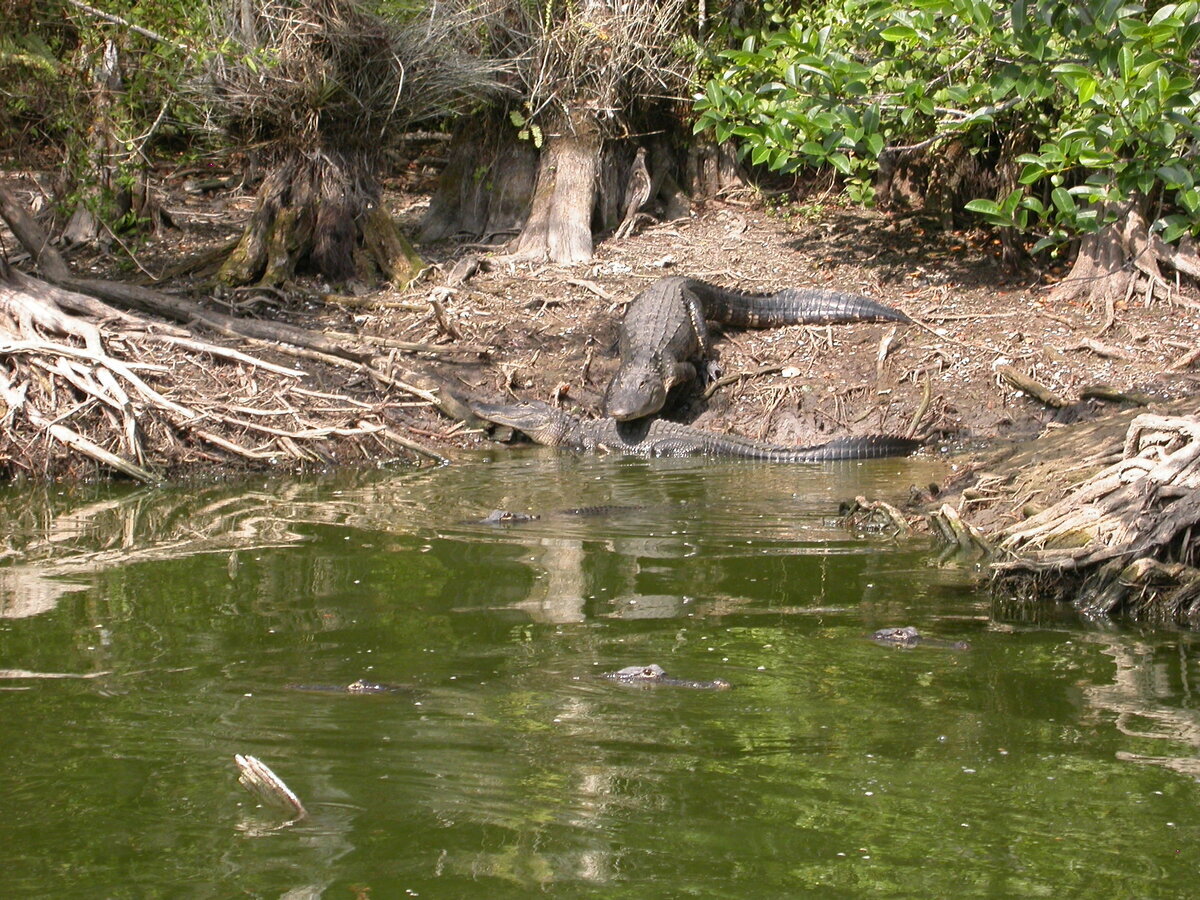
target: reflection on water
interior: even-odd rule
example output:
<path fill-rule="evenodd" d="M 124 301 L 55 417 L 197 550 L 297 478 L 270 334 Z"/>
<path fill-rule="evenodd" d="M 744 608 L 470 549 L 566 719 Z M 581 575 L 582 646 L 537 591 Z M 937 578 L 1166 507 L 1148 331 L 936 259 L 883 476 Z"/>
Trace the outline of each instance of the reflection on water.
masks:
<path fill-rule="evenodd" d="M 1185 895 L 1195 878 L 1197 731 L 1191 636 L 996 622 L 965 571 L 933 565 L 925 544 L 856 539 L 832 520 L 838 501 L 861 494 L 902 501 L 910 485 L 937 479 L 935 461 L 884 461 L 830 468 L 607 459 L 530 451 L 430 471 L 354 473 L 167 491 L 13 494 L 0 499 L 10 530 L 0 566 L 0 746 L 9 750 L 0 777 L 0 835 L 13 849 L 0 873 L 3 896 L 526 896 L 534 890 L 566 896 L 894 896 Z M 235 752 L 263 759 L 300 795 L 311 815 L 296 822 L 259 805 L 236 785 Z M 605 671 L 655 662 L 680 679 L 732 681 L 730 692 L 630 687 L 597 677 Z M 882 648 L 866 638 L 875 628 L 912 624 L 930 636 L 971 642 L 971 651 Z M 359 678 L 412 686 L 386 695 L 336 691 Z M 518 525 L 480 523 L 493 508 L 541 516 Z M 603 505 L 613 508 L 581 516 L 567 510 Z"/>
<path fill-rule="evenodd" d="M 1149 753 L 1131 749 L 1118 751 L 1118 759 L 1161 765 L 1194 778 L 1200 777 L 1200 716 L 1191 684 L 1198 666 L 1188 641 L 1141 641 L 1118 635 L 1096 633 L 1088 636 L 1089 640 L 1103 647 L 1103 652 L 1112 657 L 1116 667 L 1112 684 L 1088 685 L 1084 690 L 1089 704 L 1097 710 L 1114 716 L 1113 723 L 1122 734 L 1135 739 L 1132 746 L 1148 749 Z M 1179 756 L 1158 755 L 1168 748 L 1175 749 Z"/>

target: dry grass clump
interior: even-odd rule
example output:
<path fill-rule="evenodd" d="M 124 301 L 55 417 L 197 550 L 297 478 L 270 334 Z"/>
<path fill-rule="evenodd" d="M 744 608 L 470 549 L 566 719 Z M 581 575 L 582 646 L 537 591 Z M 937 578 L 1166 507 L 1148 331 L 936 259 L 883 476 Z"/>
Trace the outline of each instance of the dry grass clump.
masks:
<path fill-rule="evenodd" d="M 521 65 L 533 114 L 557 108 L 568 110 L 586 107 L 601 121 L 617 121 L 635 99 L 680 98 L 690 78 L 693 62 L 683 51 L 682 41 L 691 4 L 680 0 L 588 0 L 579 4 L 549 4 L 545 14 L 532 25 L 530 58 Z"/>
<path fill-rule="evenodd" d="M 226 52 L 213 57 L 201 90 L 226 130 L 250 144 L 261 141 L 310 148 L 332 143 L 347 152 L 357 147 L 378 149 L 390 134 L 417 122 L 456 111 L 466 102 L 500 89 L 496 76 L 503 66 L 480 53 L 478 21 L 481 14 L 468 2 L 437 3 L 427 15 L 403 22 L 379 16 L 353 0 L 249 0 L 227 3 L 214 27 Z"/>

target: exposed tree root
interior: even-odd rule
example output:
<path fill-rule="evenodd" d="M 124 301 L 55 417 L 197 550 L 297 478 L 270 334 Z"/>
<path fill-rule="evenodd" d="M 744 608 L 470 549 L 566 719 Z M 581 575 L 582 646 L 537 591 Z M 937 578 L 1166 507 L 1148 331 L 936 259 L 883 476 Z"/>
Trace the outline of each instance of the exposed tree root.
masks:
<path fill-rule="evenodd" d="M 1049 508 L 1000 532 L 999 550 L 1006 558 L 994 566 L 1000 587 L 1021 594 L 1033 589 L 1070 598 L 1081 611 L 1106 614 L 1121 611 L 1144 614 L 1152 609 L 1162 616 L 1200 624 L 1200 573 L 1193 566 L 1200 552 L 1196 527 L 1200 522 L 1200 415 L 1166 416 L 1143 414 L 1134 419 L 1127 432 L 1122 459 L 1099 472 Z"/>
<path fill-rule="evenodd" d="M 1193 241 L 1185 237 L 1177 246 L 1167 244 L 1156 234 L 1151 235 L 1140 200 L 1132 200 L 1115 207 L 1115 220 L 1083 239 L 1070 274 L 1053 289 L 1051 299 L 1056 302 L 1079 301 L 1090 304 L 1095 310 L 1106 310 L 1106 322 L 1110 324 L 1117 304 L 1140 295 L 1146 304 L 1157 298 L 1170 301 L 1175 289 L 1163 274 L 1164 267 L 1193 279 L 1200 279 L 1200 256 Z"/>
<path fill-rule="evenodd" d="M 239 242 L 220 269 L 219 278 L 229 285 L 257 284 L 271 286 L 285 283 L 298 268 L 308 268 L 339 284 L 355 277 L 371 282 L 379 275 L 402 289 L 413 282 L 425 265 L 381 204 L 380 190 L 371 175 L 371 162 L 365 154 L 338 154 L 322 152 L 313 154 L 298 153 L 280 163 L 261 184 L 256 208 Z"/>

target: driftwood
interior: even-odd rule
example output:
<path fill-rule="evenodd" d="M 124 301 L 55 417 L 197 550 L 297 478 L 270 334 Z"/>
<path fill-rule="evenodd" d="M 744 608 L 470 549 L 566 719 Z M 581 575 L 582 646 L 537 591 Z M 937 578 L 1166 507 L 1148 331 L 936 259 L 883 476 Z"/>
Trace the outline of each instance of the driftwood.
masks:
<path fill-rule="evenodd" d="M 913 533 L 913 528 L 900 510 L 890 503 L 880 500 L 870 500 L 863 496 L 857 496 L 853 502 L 844 504 L 841 511 L 843 524 L 857 531 L 886 534 L 890 537 L 909 536 Z"/>
<path fill-rule="evenodd" d="M 1069 405 L 1069 401 L 1051 389 L 1010 365 L 1000 365 L 995 368 L 998 376 L 1016 389 L 1051 407 L 1062 408 Z"/>
<path fill-rule="evenodd" d="M 239 772 L 238 783 L 268 805 L 275 806 L 290 814 L 293 821 L 306 817 L 307 811 L 298 797 L 270 768 L 255 757 L 247 755 L 235 754 L 234 760 Z"/>

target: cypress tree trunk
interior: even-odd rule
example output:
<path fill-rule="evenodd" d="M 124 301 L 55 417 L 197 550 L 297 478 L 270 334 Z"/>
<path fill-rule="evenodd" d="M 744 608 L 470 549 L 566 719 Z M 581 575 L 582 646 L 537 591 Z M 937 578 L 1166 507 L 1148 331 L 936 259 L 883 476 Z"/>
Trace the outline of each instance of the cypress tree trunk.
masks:
<path fill-rule="evenodd" d="M 602 143 L 600 132 L 593 116 L 586 111 L 573 111 L 565 120 L 559 133 L 549 135 L 539 163 L 537 183 L 529 216 L 516 242 L 515 254 L 529 257 L 547 257 L 555 263 L 570 264 L 588 261 L 593 253 L 591 224 Z"/>
<path fill-rule="evenodd" d="M 400 288 L 409 285 L 423 267 L 422 261 L 382 206 L 381 192 L 373 174 L 373 163 L 365 154 L 324 151 L 306 153 L 296 150 L 291 152 L 268 173 L 260 188 L 256 207 L 239 243 L 220 270 L 219 279 L 230 285 L 258 284 L 277 285 L 292 277 L 297 270 L 316 272 L 333 283 L 342 283 L 356 277 L 368 283 L 380 275 Z"/>

